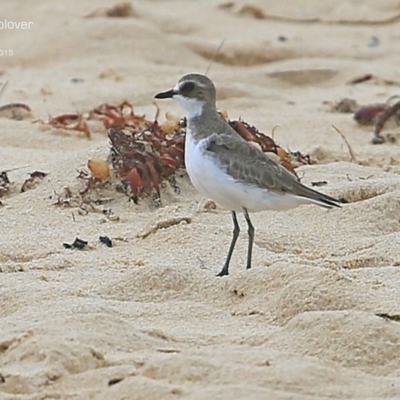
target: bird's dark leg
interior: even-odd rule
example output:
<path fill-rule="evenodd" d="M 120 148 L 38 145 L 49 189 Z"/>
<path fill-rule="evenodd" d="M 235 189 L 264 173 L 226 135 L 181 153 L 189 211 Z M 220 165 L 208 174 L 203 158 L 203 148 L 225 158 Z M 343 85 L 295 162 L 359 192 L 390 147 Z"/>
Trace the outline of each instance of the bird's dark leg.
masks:
<path fill-rule="evenodd" d="M 248 225 L 248 237 L 249 235 L 248 249 L 247 264 L 246 268 L 249 269 L 251 268 L 252 257 L 252 253 L 254 237 L 255 230 L 254 227 L 251 222 L 248 212 L 246 208 L 243 208 L 243 212 Z"/>
<path fill-rule="evenodd" d="M 231 242 L 226 260 L 224 265 L 222 269 L 218 275 L 216 276 L 224 276 L 229 274 L 229 266 L 232 255 L 237 239 L 239 235 L 240 229 L 237 219 L 236 212 L 232 210 L 232 217 L 234 226 L 233 235 Z"/>

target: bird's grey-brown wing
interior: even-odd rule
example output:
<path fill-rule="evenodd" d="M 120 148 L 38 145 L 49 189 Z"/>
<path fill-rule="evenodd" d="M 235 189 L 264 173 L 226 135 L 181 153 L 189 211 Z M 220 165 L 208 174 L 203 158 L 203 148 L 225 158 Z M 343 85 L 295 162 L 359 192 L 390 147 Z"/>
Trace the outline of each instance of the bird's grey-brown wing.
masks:
<path fill-rule="evenodd" d="M 240 137 L 226 134 L 212 134 L 208 139 L 206 149 L 210 156 L 218 157 L 219 162 L 226 172 L 234 178 L 242 182 L 277 191 L 291 193 L 301 197 L 309 198 L 321 203 L 322 206 L 331 207 L 339 207 L 340 201 L 312 189 L 302 184 L 287 170 L 273 161 L 263 152 Z"/>

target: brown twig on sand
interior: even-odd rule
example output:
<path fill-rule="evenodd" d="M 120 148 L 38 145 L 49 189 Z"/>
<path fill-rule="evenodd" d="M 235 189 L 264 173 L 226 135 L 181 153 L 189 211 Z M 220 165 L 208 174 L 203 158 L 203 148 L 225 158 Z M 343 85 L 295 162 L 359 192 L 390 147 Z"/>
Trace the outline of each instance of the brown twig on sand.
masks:
<path fill-rule="evenodd" d="M 157 224 L 145 232 L 136 236 L 143 239 L 156 232 L 160 229 L 165 229 L 178 224 L 184 221 L 188 224 L 192 223 L 192 218 L 188 217 L 178 217 L 174 218 L 158 222 Z"/>
<path fill-rule="evenodd" d="M 168 348 L 157 348 L 156 351 L 163 353 L 170 354 L 175 353 L 179 353 L 182 351 L 178 349 Z"/>
<path fill-rule="evenodd" d="M 316 187 L 324 186 L 328 184 L 328 182 L 324 180 L 322 181 L 315 181 L 311 182 L 311 186 Z"/>
<path fill-rule="evenodd" d="M 366 81 L 370 80 L 374 77 L 373 74 L 369 73 L 365 74 L 361 76 L 358 76 L 350 80 L 347 84 L 353 85 L 365 82 Z"/>
<path fill-rule="evenodd" d="M 332 125 L 332 128 L 341 136 L 345 143 L 348 149 L 351 159 L 352 162 L 357 162 L 357 157 L 354 151 L 348 141 L 344 134 L 334 125 Z"/>
<path fill-rule="evenodd" d="M 117 17 L 121 18 L 130 17 L 138 17 L 138 14 L 130 2 L 122 2 L 114 5 L 108 8 L 103 8 L 97 9 L 90 13 L 84 16 L 86 18 L 101 17 Z"/>
<path fill-rule="evenodd" d="M 6 81 L 5 81 L 0 90 L 0 96 L 1 96 L 9 82 L 8 80 Z"/>

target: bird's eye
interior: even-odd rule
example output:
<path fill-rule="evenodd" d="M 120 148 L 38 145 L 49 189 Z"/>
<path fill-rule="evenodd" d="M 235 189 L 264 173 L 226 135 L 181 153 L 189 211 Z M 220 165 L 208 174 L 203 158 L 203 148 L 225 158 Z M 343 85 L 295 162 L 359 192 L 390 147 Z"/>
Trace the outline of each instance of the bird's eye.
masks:
<path fill-rule="evenodd" d="M 180 87 L 180 91 L 184 93 L 189 93 L 195 88 L 195 84 L 192 82 L 186 82 Z"/>

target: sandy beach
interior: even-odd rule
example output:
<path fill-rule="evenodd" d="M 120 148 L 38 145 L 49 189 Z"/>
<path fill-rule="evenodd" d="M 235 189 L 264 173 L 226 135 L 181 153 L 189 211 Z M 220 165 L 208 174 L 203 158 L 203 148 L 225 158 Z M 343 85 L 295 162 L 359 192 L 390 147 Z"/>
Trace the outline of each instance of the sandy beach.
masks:
<path fill-rule="evenodd" d="M 0 199 L 0 400 L 79 399 L 138 399 L 250 400 L 399 399 L 400 395 L 400 129 L 394 121 L 381 131 L 394 139 L 379 145 L 371 144 L 373 126 L 359 126 L 351 113 L 334 112 L 334 103 L 349 97 L 361 105 L 383 103 L 400 93 L 399 53 L 400 1 L 290 0 L 286 1 L 140 0 L 133 2 L 130 17 L 107 17 L 107 9 L 116 5 L 108 0 L 62 1 L 39 0 L 34 3 L 2 1 L 0 23 L 0 106 L 22 102 L 31 109 L 18 119 L 0 111 L 0 172 L 5 171 L 11 183 Z M 90 138 L 77 131 L 53 128 L 39 122 L 64 113 L 86 113 L 102 103 L 117 104 L 129 100 L 137 114 L 155 118 L 154 94 L 171 88 L 183 74 L 206 71 L 218 89 L 218 107 L 234 119 L 240 118 L 270 135 L 283 147 L 309 156 L 315 163 L 298 167 L 296 171 L 305 185 L 326 181 L 318 190 L 347 202 L 339 209 L 328 210 L 308 205 L 287 212 L 264 212 L 251 215 L 256 231 L 252 269 L 246 272 L 247 235 L 243 215 L 239 219 L 242 229 L 227 278 L 215 277 L 225 260 L 232 233 L 230 211 L 198 207 L 201 198 L 183 172 L 177 179 L 178 193 L 167 184 L 161 191 L 161 207 L 152 207 L 145 198 L 136 205 L 111 185 L 97 193 L 112 200 L 91 210 L 53 205 L 67 187 L 76 192 L 81 188 L 78 171 L 87 169 L 88 159 L 108 160 L 110 146 L 105 127 L 93 123 Z M 166 112 L 182 118 L 185 113 L 171 100 L 159 101 L 161 123 Z M 34 187 L 21 193 L 21 186 L 34 170 L 48 174 Z M 62 243 L 72 243 L 76 237 L 89 242 L 83 250 L 66 249 Z M 183 221 L 140 237 L 158 224 L 175 219 Z M 355 85 L 348 82 L 368 73 L 373 77 Z M 100 236 L 108 236 L 113 242 L 111 249 L 98 241 Z M 344 140 L 331 126 L 341 130 L 354 153 L 352 157 Z"/>

